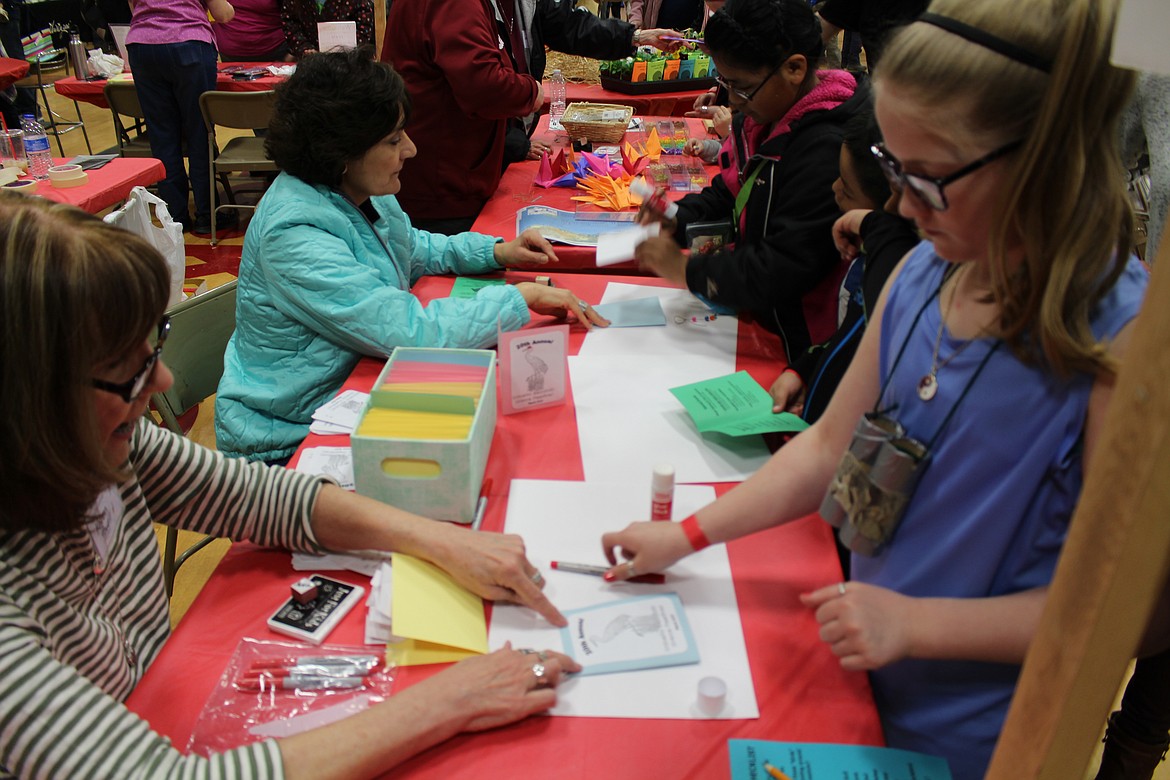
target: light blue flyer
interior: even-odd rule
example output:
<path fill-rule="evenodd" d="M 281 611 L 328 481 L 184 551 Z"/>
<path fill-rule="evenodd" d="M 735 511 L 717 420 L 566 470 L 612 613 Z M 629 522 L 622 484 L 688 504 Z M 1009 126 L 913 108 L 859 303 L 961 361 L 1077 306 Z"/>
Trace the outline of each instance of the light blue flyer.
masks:
<path fill-rule="evenodd" d="M 953 780 L 946 759 L 917 752 L 881 747 L 831 743 L 804 743 L 733 739 L 728 742 L 732 780 L 873 780 Z"/>
<path fill-rule="evenodd" d="M 627 598 L 563 612 L 570 623 L 561 632 L 566 653 L 583 666 L 580 676 L 699 663 L 699 653 L 680 598 L 676 592 Z"/>
<path fill-rule="evenodd" d="M 665 326 L 667 321 L 660 302 L 657 296 L 598 304 L 593 307 L 594 311 L 610 321 L 609 327 L 626 327 Z"/>

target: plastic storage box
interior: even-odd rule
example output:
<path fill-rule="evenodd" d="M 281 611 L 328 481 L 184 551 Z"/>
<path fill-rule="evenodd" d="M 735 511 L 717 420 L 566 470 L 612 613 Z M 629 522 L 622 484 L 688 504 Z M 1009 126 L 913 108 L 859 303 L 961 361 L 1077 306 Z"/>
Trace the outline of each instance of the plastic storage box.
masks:
<path fill-rule="evenodd" d="M 472 523 L 496 423 L 496 352 L 489 350 L 422 348 L 397 348 L 380 374 L 351 438 L 356 492 L 427 517 L 467 524 Z M 360 433 L 372 410 L 381 409 L 472 416 L 469 434 L 459 438 L 424 438 L 415 430 L 410 438 L 398 438 L 391 429 L 374 435 Z M 425 376 L 432 372 L 440 381 L 420 384 L 441 384 L 442 376 L 483 375 L 482 387 L 477 398 L 439 392 L 402 392 L 386 382 L 398 366 L 411 369 L 411 376 Z"/>

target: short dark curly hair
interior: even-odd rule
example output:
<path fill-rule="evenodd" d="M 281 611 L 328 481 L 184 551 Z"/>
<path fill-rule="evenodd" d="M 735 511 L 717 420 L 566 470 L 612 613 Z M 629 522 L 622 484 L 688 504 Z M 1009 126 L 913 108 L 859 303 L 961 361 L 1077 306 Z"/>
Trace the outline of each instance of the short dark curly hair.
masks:
<path fill-rule="evenodd" d="M 708 50 L 734 66 L 752 70 L 776 67 L 795 54 L 803 54 L 808 61 L 810 71 L 815 70 L 824 52 L 819 21 L 806 0 L 729 0 L 726 4 L 709 19 L 704 36 Z"/>
<path fill-rule="evenodd" d="M 295 73 L 276 90 L 276 104 L 265 143 L 266 152 L 280 169 L 309 183 L 337 187 L 348 162 L 361 156 L 385 137 L 404 125 L 409 118 L 410 103 L 403 79 L 390 65 L 372 60 L 372 47 L 365 46 L 351 51 L 312 54 L 299 61 Z"/>

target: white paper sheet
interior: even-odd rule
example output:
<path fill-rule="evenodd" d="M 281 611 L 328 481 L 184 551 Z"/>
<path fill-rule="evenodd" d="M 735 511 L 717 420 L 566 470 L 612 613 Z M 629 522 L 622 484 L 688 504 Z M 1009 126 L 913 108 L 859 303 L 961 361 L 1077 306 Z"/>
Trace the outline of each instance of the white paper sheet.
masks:
<path fill-rule="evenodd" d="M 660 231 L 660 224 L 656 222 L 646 225 L 639 225 L 632 227 L 628 230 L 610 233 L 604 233 L 598 236 L 596 252 L 596 266 L 604 267 L 625 261 L 634 259 L 637 247 L 649 237 L 658 235 Z"/>
<path fill-rule="evenodd" d="M 594 329 L 586 336 L 579 352 L 579 356 L 637 355 L 649 361 L 665 363 L 707 357 L 720 360 L 720 367 L 714 376 L 734 373 L 739 320 L 731 316 L 720 316 L 714 321 L 691 323 L 690 317 L 710 314 L 709 308 L 686 290 L 620 283 L 609 283 L 601 302 L 605 303 L 649 297 L 658 297 L 666 317 L 666 328 L 626 329 L 618 330 Z"/>
<path fill-rule="evenodd" d="M 524 536 L 528 557 L 546 577 L 545 593 L 560 609 L 570 609 L 631 596 L 674 591 L 681 597 L 699 648 L 699 664 L 568 679 L 558 689 L 558 702 L 550 714 L 590 717 L 705 719 L 696 706 L 698 680 L 706 676 L 718 676 L 728 684 L 727 704 L 717 718 L 755 718 L 759 716 L 726 549 L 716 544 L 670 568 L 665 585 L 605 583 L 600 577 L 551 570 L 551 560 L 585 563 L 605 563 L 599 540 L 603 532 L 619 530 L 631 521 L 646 517 L 649 512 L 649 473 L 645 482 L 607 484 L 513 479 L 504 530 Z M 489 646 L 496 649 L 509 640 L 516 647 L 561 648 L 560 630 L 526 608 L 496 603 L 489 632 Z M 710 486 L 676 486 L 673 508 L 674 519 L 681 519 L 714 500 L 714 490 Z"/>
<path fill-rule="evenodd" d="M 674 465 L 677 483 L 742 481 L 759 469 L 770 456 L 761 436 L 732 437 L 721 434 L 701 434 L 681 404 L 670 392 L 669 388 L 723 375 L 729 371 L 720 359 L 699 354 L 685 360 L 661 360 L 654 356 L 609 355 L 601 358 L 576 356 L 568 358 L 585 480 L 590 482 L 623 481 L 644 474 L 648 483 L 653 467 L 661 462 Z"/>
<path fill-rule="evenodd" d="M 357 47 L 357 38 L 356 21 L 334 21 L 332 22 L 318 22 L 318 51 L 327 52 L 337 49 L 351 50 Z"/>

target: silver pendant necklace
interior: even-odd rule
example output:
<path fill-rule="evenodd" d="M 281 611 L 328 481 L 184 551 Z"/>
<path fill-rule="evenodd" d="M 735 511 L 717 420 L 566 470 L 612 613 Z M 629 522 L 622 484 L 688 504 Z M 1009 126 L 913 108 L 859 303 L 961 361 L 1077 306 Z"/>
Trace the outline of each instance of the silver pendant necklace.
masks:
<path fill-rule="evenodd" d="M 945 305 L 941 305 L 940 320 L 934 344 L 931 367 L 928 373 L 921 377 L 917 385 L 917 395 L 924 402 L 930 402 L 937 394 L 939 385 L 938 380 L 938 372 L 968 347 L 973 341 L 967 340 L 950 355 L 940 363 L 939 356 L 941 341 L 949 313 L 957 293 L 958 279 L 958 271 L 943 279 L 942 287 L 947 283 L 948 278 L 955 277 L 950 298 Z M 945 291 L 940 289 L 940 304 Z M 960 270 L 967 268 L 963 266 Z"/>

